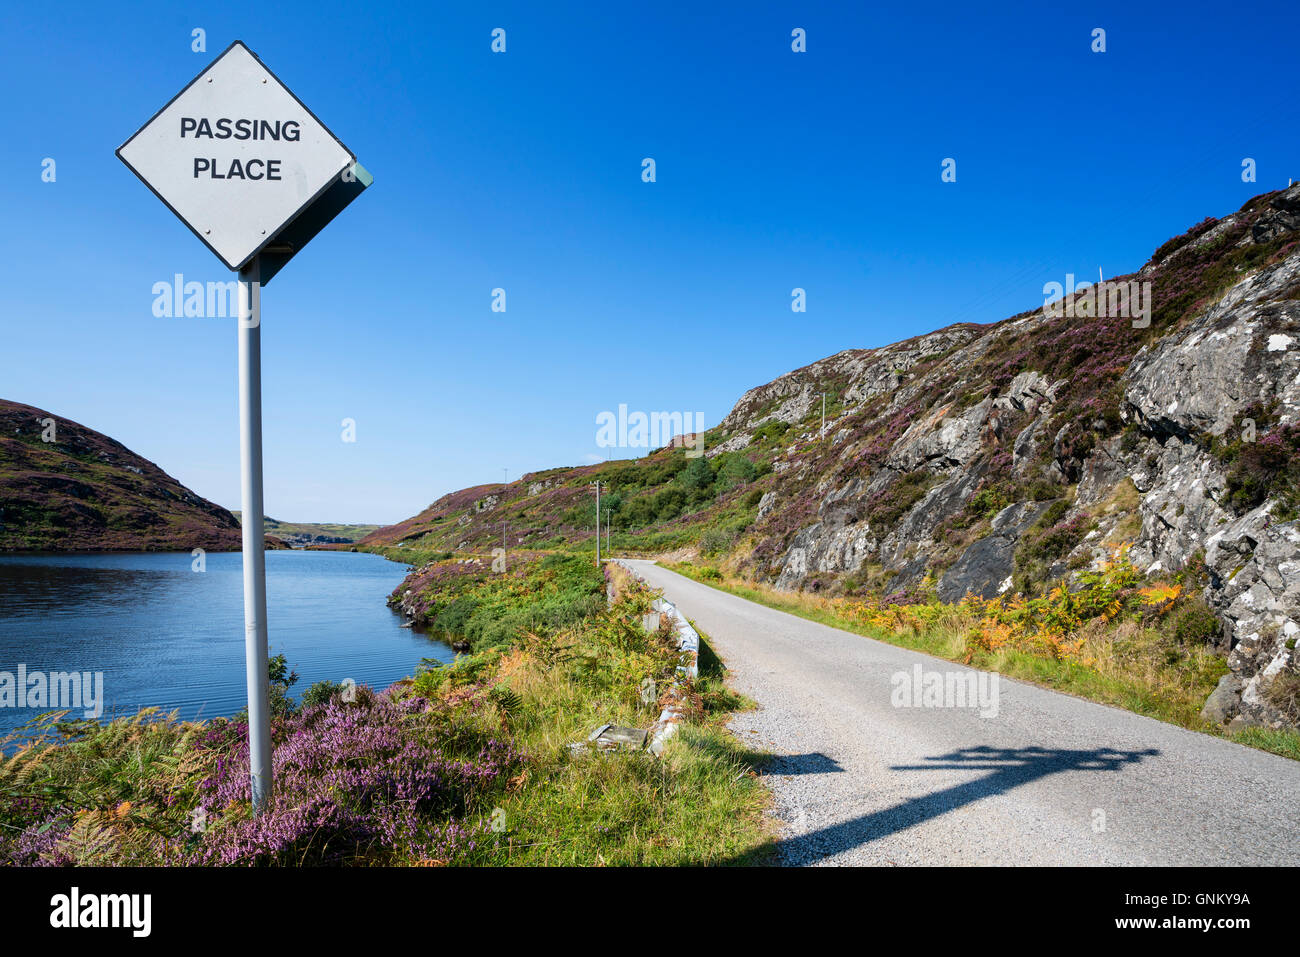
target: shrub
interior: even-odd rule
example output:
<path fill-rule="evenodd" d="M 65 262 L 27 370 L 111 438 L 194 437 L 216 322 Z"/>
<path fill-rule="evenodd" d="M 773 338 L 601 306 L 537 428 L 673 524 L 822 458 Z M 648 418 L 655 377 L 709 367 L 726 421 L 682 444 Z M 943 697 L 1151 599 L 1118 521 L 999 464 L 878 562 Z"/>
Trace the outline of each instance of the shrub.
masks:
<path fill-rule="evenodd" d="M 757 443 L 775 442 L 783 437 L 790 427 L 788 423 L 778 420 L 773 420 L 766 423 L 755 431 L 752 439 Z"/>
<path fill-rule="evenodd" d="M 1198 598 L 1181 601 L 1172 618 L 1172 633 L 1176 641 L 1181 645 L 1216 644 L 1221 632 L 1220 620 L 1204 601 Z"/>
<path fill-rule="evenodd" d="M 1012 503 L 1006 489 L 999 485 L 995 485 L 982 489 L 974 495 L 968 504 L 967 509 L 973 514 L 983 517 L 991 517 Z"/>
<path fill-rule="evenodd" d="M 326 679 L 313 683 L 303 694 L 301 703 L 303 708 L 314 707 L 325 704 L 343 691 L 345 686 L 341 683 Z"/>
<path fill-rule="evenodd" d="M 710 462 L 702 456 L 690 460 L 688 465 L 677 475 L 676 479 L 685 489 L 702 491 L 709 488 L 715 481 L 715 476 Z"/>
<path fill-rule="evenodd" d="M 748 484 L 757 478 L 757 468 L 749 458 L 739 453 L 732 453 L 727 455 L 718 470 L 718 482 L 725 488 Z"/>
<path fill-rule="evenodd" d="M 1063 520 L 1070 507 L 1062 499 L 1053 502 L 1035 524 L 1022 536 L 1014 554 L 1017 587 L 1023 591 L 1032 592 L 1035 586 L 1046 578 L 1051 565 L 1063 557 L 1083 540 L 1085 536 L 1097 524 L 1086 514 L 1082 513 L 1068 520 Z"/>
<path fill-rule="evenodd" d="M 1300 724 L 1300 672 L 1293 666 L 1278 672 L 1263 690 L 1263 697 L 1294 723 Z"/>
<path fill-rule="evenodd" d="M 920 500 L 937 481 L 937 476 L 925 470 L 917 470 L 902 475 L 887 487 L 876 493 L 866 502 L 866 519 L 873 529 L 884 529 L 890 527 Z"/>
<path fill-rule="evenodd" d="M 667 522 L 679 516 L 685 508 L 687 503 L 687 494 L 682 487 L 673 486 L 664 489 L 655 495 L 652 504 L 654 516 L 659 522 Z"/>
<path fill-rule="evenodd" d="M 1254 442 L 1234 441 L 1220 453 L 1220 458 L 1230 464 L 1226 476 L 1226 499 L 1239 514 L 1257 507 L 1273 496 L 1280 498 L 1282 506 L 1280 517 L 1285 520 L 1293 516 L 1300 501 L 1300 426 L 1281 426 L 1267 433 Z"/>
<path fill-rule="evenodd" d="M 704 532 L 700 540 L 700 550 L 703 555 L 713 555 L 729 551 L 733 545 L 736 537 L 734 532 L 723 528 L 711 528 Z"/>
<path fill-rule="evenodd" d="M 269 691 L 269 702 L 271 714 L 283 716 L 292 713 L 296 706 L 288 691 L 299 679 L 299 675 L 288 667 L 286 655 L 280 654 L 271 657 L 268 662 Z"/>

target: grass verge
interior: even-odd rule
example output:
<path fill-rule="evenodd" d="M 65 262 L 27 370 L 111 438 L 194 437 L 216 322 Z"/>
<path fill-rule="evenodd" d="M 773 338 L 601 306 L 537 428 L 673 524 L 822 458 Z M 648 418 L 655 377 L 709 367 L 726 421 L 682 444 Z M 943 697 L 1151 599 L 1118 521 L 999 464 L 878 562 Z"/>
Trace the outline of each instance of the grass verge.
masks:
<path fill-rule="evenodd" d="M 836 628 L 1123 709 L 1287 757 L 1300 760 L 1300 733 L 1262 728 L 1231 732 L 1203 721 L 1199 711 L 1227 667 L 1225 661 L 1194 636 L 1179 633 L 1194 607 L 1175 582 L 1143 586 L 1121 552 L 1117 560 L 1085 579 L 1082 591 L 1072 593 L 1062 588 L 1041 599 L 971 600 L 947 604 L 920 595 L 916 601 L 895 604 L 783 591 L 733 578 L 714 567 L 685 562 L 661 564 L 698 582 L 751 601 Z"/>

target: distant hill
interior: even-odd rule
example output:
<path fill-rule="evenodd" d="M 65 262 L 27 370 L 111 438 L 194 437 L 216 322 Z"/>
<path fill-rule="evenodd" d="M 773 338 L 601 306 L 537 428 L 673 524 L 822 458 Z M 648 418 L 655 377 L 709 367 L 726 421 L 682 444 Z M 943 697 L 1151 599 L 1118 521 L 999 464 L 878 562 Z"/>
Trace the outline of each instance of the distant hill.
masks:
<path fill-rule="evenodd" d="M 284 522 L 267 516 L 264 520 L 265 532 L 292 547 L 304 547 L 353 544 L 377 530 L 380 526 L 371 524 L 307 523 Z M 242 521 L 241 512 L 234 511 L 235 519 Z"/>
<path fill-rule="evenodd" d="M 1090 287 L 1057 288 L 1061 300 L 991 324 L 961 323 L 877 349 L 848 349 L 749 390 L 720 424 L 704 433 L 704 457 L 688 458 L 684 448 L 654 450 L 640 458 L 526 474 L 517 482 L 477 486 L 446 494 L 416 516 L 371 534 L 361 546 L 403 548 L 420 557 L 443 551 L 486 552 L 506 539 L 510 548 L 594 548 L 594 481 L 602 481 L 614 553 L 701 558 L 760 583 L 827 594 L 888 596 L 899 601 L 934 594 L 940 600 L 1043 595 L 1102 567 L 1123 548 L 1139 573 L 1174 575 L 1218 616 L 1208 640 L 1229 659 L 1224 698 L 1246 721 L 1300 726 L 1300 708 L 1285 714 L 1261 696 L 1272 675 L 1300 671 L 1294 636 L 1300 634 L 1300 545 L 1300 184 L 1256 197 L 1223 219 L 1207 218 L 1159 247 L 1139 272 L 1107 279 L 1104 300 Z"/>
<path fill-rule="evenodd" d="M 153 550 L 238 550 L 241 546 L 241 528 L 231 512 L 195 494 L 153 463 L 133 453 L 122 444 L 88 427 L 31 406 L 0 399 L 0 551 Z M 272 541 L 268 547 L 284 547 Z"/>

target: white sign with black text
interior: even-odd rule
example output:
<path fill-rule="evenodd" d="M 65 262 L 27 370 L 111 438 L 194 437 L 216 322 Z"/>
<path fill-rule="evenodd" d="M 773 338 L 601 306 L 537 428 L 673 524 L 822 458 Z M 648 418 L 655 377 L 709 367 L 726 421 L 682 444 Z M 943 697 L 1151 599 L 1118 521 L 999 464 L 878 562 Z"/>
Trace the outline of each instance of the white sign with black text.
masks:
<path fill-rule="evenodd" d="M 230 269 L 240 269 L 356 161 L 354 155 L 238 40 L 116 151 L 124 163 L 195 232 Z"/>

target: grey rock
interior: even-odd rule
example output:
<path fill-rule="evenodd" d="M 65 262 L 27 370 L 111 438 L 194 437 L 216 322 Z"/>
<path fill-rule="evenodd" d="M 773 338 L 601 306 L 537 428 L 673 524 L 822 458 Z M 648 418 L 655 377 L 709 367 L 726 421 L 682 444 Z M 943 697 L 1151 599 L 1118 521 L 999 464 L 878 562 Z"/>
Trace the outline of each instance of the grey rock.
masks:
<path fill-rule="evenodd" d="M 988 600 L 1010 589 L 1015 548 L 1021 533 L 1035 522 L 1047 506 L 1041 503 L 1018 503 L 1006 507 L 994 517 L 990 534 L 971 544 L 941 578 L 937 587 L 938 598 L 947 602 L 957 601 L 969 593 Z"/>
<path fill-rule="evenodd" d="M 1228 475 L 1211 450 L 1213 437 L 1236 439 L 1250 426 L 1244 419 L 1256 403 L 1272 409 L 1283 424 L 1300 423 L 1300 253 L 1242 277 L 1217 300 L 1139 350 L 1123 375 L 1120 411 L 1129 429 L 1089 446 L 1066 440 L 1076 422 L 1062 424 L 1058 398 L 1070 384 L 1022 367 L 996 392 L 969 371 L 1003 359 L 1015 339 L 1052 321 L 1038 309 L 994 326 L 956 326 L 879 349 L 849 350 L 800 369 L 747 393 L 723 422 L 727 447 L 744 447 L 763 423 L 777 420 L 802 426 L 773 465 L 777 484 L 760 499 L 758 515 L 769 527 L 784 509 L 816 504 L 805 523 L 777 545 L 782 551 L 764 558 L 779 588 L 798 589 L 816 576 L 853 573 L 867 564 L 883 572 L 891 590 L 905 589 L 943 568 L 937 587 L 942 599 L 998 595 L 1013 573 L 1015 549 L 1047 503 L 1020 503 L 996 516 L 988 533 L 954 556 L 952 530 L 971 527 L 966 505 L 989 481 L 1005 488 L 1046 479 L 1060 484 L 1068 521 L 1085 518 L 1097 525 L 1085 540 L 1052 564 L 1048 573 L 1078 588 L 1079 570 L 1102 562 L 1119 541 L 1131 541 L 1129 557 L 1141 571 L 1161 575 L 1179 571 L 1203 551 L 1213 580 L 1203 596 L 1224 622 L 1220 647 L 1240 684 L 1240 707 L 1230 715 L 1224 690 L 1209 708 L 1228 717 L 1277 727 L 1289 720 L 1267 702 L 1267 684 L 1295 658 L 1289 645 L 1300 629 L 1300 549 L 1293 527 L 1276 523 L 1274 502 L 1243 516 L 1227 501 Z M 1245 242 L 1266 242 L 1300 228 L 1300 185 L 1272 198 Z M 869 518 L 899 480 L 933 475 L 925 495 L 886 525 Z M 1242 214 L 1225 217 L 1166 257 L 1165 263 L 1239 232 Z M 843 409 L 828 430 L 834 441 L 820 444 L 813 422 L 822 389 L 835 387 Z M 1130 479 L 1138 494 L 1135 514 L 1131 495 L 1116 494 Z M 1096 428 L 1102 410 L 1094 407 L 1081 422 Z"/>
<path fill-rule="evenodd" d="M 1300 230 L 1300 183 L 1297 183 L 1269 201 L 1270 211 L 1260 218 L 1252 227 L 1249 241 L 1255 243 L 1267 242 L 1289 232 Z"/>
<path fill-rule="evenodd" d="M 1143 347 L 1128 370 L 1124 412 L 1152 433 L 1185 441 L 1203 432 L 1218 436 L 1242 427 L 1240 420 L 1247 406 L 1276 399 L 1293 422 L 1300 409 L 1300 301 L 1276 301 L 1277 296 L 1300 280 L 1300 256 L 1293 256 L 1240 282 L 1178 334 L 1159 339 L 1154 347 Z"/>
<path fill-rule="evenodd" d="M 1222 675 L 1214 690 L 1205 703 L 1201 712 L 1201 717 L 1214 725 L 1222 725 L 1236 715 L 1240 707 L 1241 692 L 1243 685 L 1241 678 L 1233 673 Z"/>

